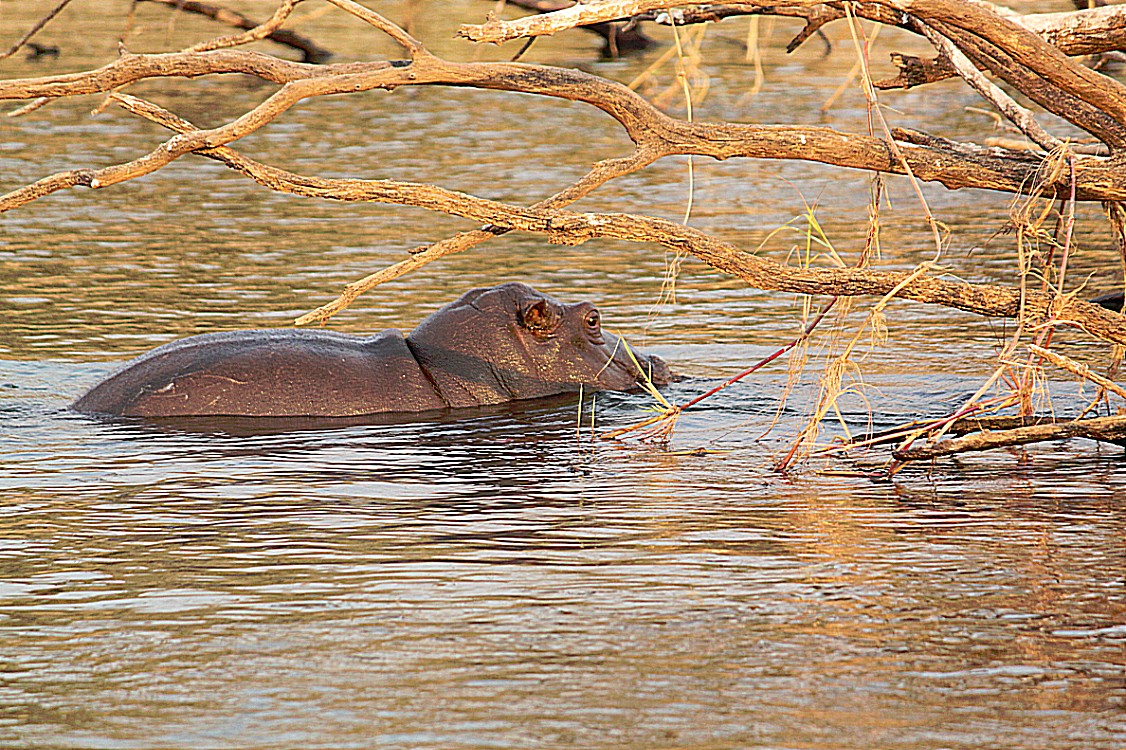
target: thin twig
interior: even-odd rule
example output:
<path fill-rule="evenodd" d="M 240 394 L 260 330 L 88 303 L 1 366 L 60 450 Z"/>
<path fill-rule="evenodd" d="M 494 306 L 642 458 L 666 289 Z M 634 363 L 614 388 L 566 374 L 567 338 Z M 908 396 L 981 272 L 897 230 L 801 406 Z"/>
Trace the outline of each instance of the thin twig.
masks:
<path fill-rule="evenodd" d="M 1027 348 L 1035 355 L 1044 358 L 1061 368 L 1089 381 L 1121 397 L 1126 399 L 1126 389 L 1099 374 L 1094 372 L 1086 365 L 1046 348 L 1030 344 Z"/>
<path fill-rule="evenodd" d="M 201 52 L 224 48 L 239 46 L 257 41 L 267 37 L 279 29 L 292 12 L 294 8 L 301 0 L 283 0 L 271 18 L 259 25 L 242 33 L 220 37 L 194 45 L 184 50 L 186 52 Z"/>
<path fill-rule="evenodd" d="M 989 432 L 981 432 L 942 441 L 936 444 L 894 452 L 895 457 L 902 461 L 914 461 L 931 459 L 947 455 L 1070 438 L 1081 437 L 1104 442 L 1121 443 L 1126 437 L 1126 416 L 1112 416 L 1049 424 L 1043 424 Z"/>
<path fill-rule="evenodd" d="M 370 25 L 388 35 L 408 52 L 413 59 L 422 55 L 429 55 L 422 43 L 400 27 L 379 14 L 352 0 L 326 0 L 326 1 L 366 22 Z"/>

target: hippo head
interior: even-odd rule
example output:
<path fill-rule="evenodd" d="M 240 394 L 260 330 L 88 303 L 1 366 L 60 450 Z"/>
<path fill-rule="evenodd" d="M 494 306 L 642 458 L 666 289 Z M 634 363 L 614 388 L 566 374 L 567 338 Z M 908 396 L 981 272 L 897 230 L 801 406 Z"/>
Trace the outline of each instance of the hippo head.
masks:
<path fill-rule="evenodd" d="M 580 390 L 629 390 L 637 386 L 642 371 L 657 385 L 667 384 L 671 378 L 669 368 L 660 358 L 629 351 L 623 339 L 603 331 L 598 310 L 588 302 L 566 305 L 521 283 L 508 283 L 492 288 L 472 290 L 422 321 L 406 339 L 421 366 L 447 402 L 454 407 L 490 404 L 511 400 L 541 397 Z"/>

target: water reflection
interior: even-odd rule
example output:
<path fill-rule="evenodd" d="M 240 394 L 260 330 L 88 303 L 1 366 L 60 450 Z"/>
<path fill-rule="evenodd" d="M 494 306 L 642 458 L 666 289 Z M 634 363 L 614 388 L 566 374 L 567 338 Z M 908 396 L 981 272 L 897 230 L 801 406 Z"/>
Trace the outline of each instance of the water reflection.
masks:
<path fill-rule="evenodd" d="M 1034 471 L 982 485 L 950 467 L 897 486 L 816 474 L 789 484 L 763 472 L 755 442 L 719 455 L 673 455 L 657 450 L 576 442 L 573 405 L 545 405 L 407 425 L 364 425 L 251 436 L 103 423 L 57 411 L 59 398 L 9 407 L 7 457 L 31 449 L 0 485 L 7 512 L 0 523 L 0 622 L 8 737 L 20 744 L 264 746 L 297 743 L 344 747 L 376 741 L 410 747 L 517 743 L 683 745 L 867 743 L 916 748 L 1003 744 L 1015 735 L 1063 745 L 1078 730 L 1090 746 L 1114 747 L 1124 690 L 1121 655 L 1123 529 L 1117 459 L 1041 452 L 1053 469 L 1050 493 Z M 616 395 L 602 404 L 606 419 L 626 419 L 640 406 L 633 395 Z M 68 366 L 38 371 L 42 381 L 75 379 Z M 748 415 L 767 405 L 730 397 Z"/>

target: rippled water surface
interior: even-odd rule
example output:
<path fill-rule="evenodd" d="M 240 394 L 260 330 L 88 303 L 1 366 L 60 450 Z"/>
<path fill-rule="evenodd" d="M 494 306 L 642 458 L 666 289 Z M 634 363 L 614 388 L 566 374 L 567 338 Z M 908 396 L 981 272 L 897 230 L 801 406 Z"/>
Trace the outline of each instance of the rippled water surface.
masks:
<path fill-rule="evenodd" d="M 965 456 L 907 468 L 889 483 L 861 476 L 887 455 L 811 463 L 789 478 L 770 470 L 804 421 L 817 381 L 808 375 L 786 399 L 784 360 L 683 417 L 669 446 L 593 440 L 592 433 L 648 416 L 648 396 L 620 394 L 574 397 L 385 425 L 207 421 L 171 424 L 111 423 L 74 414 L 65 407 L 117 363 L 162 342 L 195 333 L 286 324 L 354 280 L 468 224 L 413 209 L 322 203 L 273 194 L 201 159 L 185 159 L 155 175 L 107 190 L 63 192 L 4 215 L 0 229 L 0 747 L 128 748 L 455 747 L 1120 748 L 1126 745 L 1126 471 L 1122 450 L 1077 441 Z M 629 145 L 605 116 L 577 105 L 470 90 L 401 91 L 306 103 L 241 143 L 246 154 L 307 174 L 423 180 L 514 203 L 539 200 Z M 610 326 L 689 376 L 665 393 L 679 403 L 770 352 L 800 330 L 799 304 L 789 296 L 759 292 L 688 261 L 675 303 L 656 308 L 666 259 L 659 248 L 604 242 L 564 248 L 514 234 L 432 265 L 363 297 L 331 326 L 355 333 L 412 325 L 468 288 L 520 278 L 567 301 L 594 300 Z M 902 302 L 888 307 L 889 340 L 864 358 L 862 388 L 841 404 L 853 432 L 952 411 L 983 384 L 1005 330 L 1000 323 Z M 753 248 L 814 202 L 826 231 L 850 262 L 864 235 L 868 177 L 815 164 L 696 163 L 693 224 Z M 768 25 L 766 87 L 751 97 L 743 53 L 746 22 L 728 21 L 711 31 L 704 56 L 713 91 L 696 109 L 698 119 L 818 123 L 863 133 L 864 99 L 850 91 L 823 116 L 818 109 L 854 62 L 843 35 L 829 57 L 812 47 L 784 56 L 790 25 Z M 139 157 L 166 136 L 114 109 L 92 118 L 93 97 L 53 105 L 0 125 L 0 192 L 66 167 L 99 166 Z M 1005 225 L 1008 197 L 925 188 L 932 210 L 957 232 L 947 262 L 960 277 L 1012 284 L 1013 243 L 990 238 Z M 0 62 L 1 73 L 34 77 L 111 61 L 129 4 L 113 0 L 94 25 L 80 2 L 40 35 L 60 57 Z M 204 126 L 229 121 L 272 90 L 254 81 L 210 79 L 130 87 Z M 586 198 L 584 209 L 644 212 L 680 220 L 688 195 L 686 162 L 669 159 Z M 888 93 L 898 123 L 956 137 L 985 128 L 972 96 L 953 84 L 924 93 Z M 890 180 L 882 265 L 909 269 L 934 253 L 909 186 Z M 530 60 L 583 68 L 628 83 L 662 52 L 623 62 L 597 62 L 596 43 L 581 36 L 537 42 Z M 489 4 L 464 1 L 420 14 L 417 33 L 450 58 L 511 55 L 449 40 L 457 21 L 481 19 Z M 177 48 L 214 32 L 214 27 L 141 4 L 131 50 Z M 1081 214 L 1074 273 L 1108 292 L 1117 263 L 1094 207 Z M 315 16 L 301 28 L 346 59 L 397 54 L 338 13 Z M 0 8 L 0 48 L 42 13 L 41 3 L 15 1 Z M 782 259 L 805 236 L 783 230 L 762 251 Z M 1075 404 L 1075 384 L 1056 382 L 1050 392 L 1062 411 Z M 1085 354 L 1086 339 L 1062 335 L 1061 347 Z"/>

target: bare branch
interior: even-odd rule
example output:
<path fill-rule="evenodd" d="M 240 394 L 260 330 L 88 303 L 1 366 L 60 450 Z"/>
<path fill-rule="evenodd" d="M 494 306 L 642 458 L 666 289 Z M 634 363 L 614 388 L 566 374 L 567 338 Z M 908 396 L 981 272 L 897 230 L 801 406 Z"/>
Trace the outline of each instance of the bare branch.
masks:
<path fill-rule="evenodd" d="M 242 33 L 214 39 L 186 48 L 185 52 L 199 52 L 242 45 L 266 38 L 279 29 L 284 22 L 292 12 L 293 8 L 303 0 L 284 0 L 269 20 Z"/>
<path fill-rule="evenodd" d="M 212 73 L 247 72 L 275 82 L 303 85 L 286 90 L 284 108 L 276 97 L 253 112 L 258 127 L 301 98 L 414 85 L 454 85 L 524 92 L 583 102 L 598 107 L 618 120 L 635 143 L 649 143 L 666 155 L 693 154 L 718 158 L 806 159 L 839 166 L 901 174 L 906 171 L 886 141 L 869 136 L 849 134 L 823 127 L 687 122 L 664 115 L 627 87 L 577 70 L 512 63 L 451 63 L 428 55 L 407 65 L 382 62 L 317 66 L 288 62 L 250 51 L 218 50 L 209 52 L 156 55 L 127 55 L 97 71 L 42 78 L 0 81 L 0 98 L 25 99 L 107 91 L 144 78 L 164 76 L 192 77 Z M 937 140 L 924 144 L 898 144 L 909 167 L 920 180 L 939 182 L 951 188 L 973 187 L 1013 192 L 1026 191 L 1037 182 L 1042 160 L 1025 153 L 963 145 L 956 147 Z M 1126 182 L 1121 162 L 1116 158 L 1085 157 L 1076 159 L 1076 197 L 1081 200 L 1126 200 Z M 1066 195 L 1071 190 L 1064 175 L 1042 186 L 1046 192 Z M 0 198 L 0 211 L 26 202 Z M 250 131 L 240 126 L 237 138 Z"/>
<path fill-rule="evenodd" d="M 1035 143 L 1047 151 L 1051 151 L 1061 146 L 1062 141 L 1048 133 L 1035 119 L 1031 111 L 1021 106 L 977 70 L 966 56 L 948 39 L 925 24 L 919 24 L 919 29 L 968 84 L 984 98 L 991 103 Z"/>
<path fill-rule="evenodd" d="M 392 180 L 328 179 L 304 176 L 259 163 L 225 147 L 203 146 L 199 153 L 215 158 L 269 188 L 304 196 L 353 202 L 370 201 L 412 206 L 459 216 L 484 224 L 545 235 L 551 243 L 578 244 L 598 236 L 635 242 L 653 242 L 678 251 L 690 253 L 718 269 L 737 276 L 756 288 L 797 293 L 839 296 L 888 295 L 951 307 L 994 317 L 1014 317 L 1021 313 L 1021 292 L 986 284 L 974 285 L 914 274 L 856 269 L 794 268 L 750 253 L 693 228 L 657 218 L 627 214 L 576 213 L 554 209 L 523 208 L 433 186 Z M 1056 324 L 1076 326 L 1103 340 L 1126 344 L 1126 318 L 1092 303 L 1031 291 L 1025 296 L 1023 314 L 1034 320 L 1054 320 Z M 193 141 L 211 131 L 193 131 L 176 137 Z"/>
<path fill-rule="evenodd" d="M 859 15 L 876 17 L 885 23 L 888 9 L 903 14 L 899 24 L 910 26 L 912 15 L 963 48 L 977 62 L 1018 87 L 1047 109 L 1096 135 L 1114 150 L 1126 147 L 1126 86 L 1078 64 L 1035 32 L 1017 22 L 1017 16 L 980 0 L 876 0 L 855 5 Z M 680 0 L 609 0 L 591 5 L 579 5 L 554 13 L 502 23 L 492 19 L 482 26 L 463 25 L 458 33 L 477 41 L 500 42 L 519 37 L 556 33 L 574 25 L 610 20 L 662 8 L 675 20 L 680 6 L 691 4 Z M 758 2 L 740 4 L 748 9 L 776 12 L 777 8 L 802 9 L 821 5 L 813 0 L 786 0 L 772 3 Z M 1036 140 L 1051 141 L 1038 131 Z M 1029 117 L 1017 116 L 1028 127 Z"/>
<path fill-rule="evenodd" d="M 421 54 L 430 55 L 420 42 L 401 28 L 381 15 L 352 0 L 325 0 L 333 5 L 359 18 L 375 28 L 387 34 L 408 52 L 412 58 Z"/>
<path fill-rule="evenodd" d="M 979 432 L 961 437 L 946 440 L 930 445 L 894 451 L 893 455 L 899 460 L 925 460 L 958 453 L 980 451 L 1002 447 L 1079 437 L 1105 442 L 1118 443 L 1126 439 L 1126 416 L 1113 416 L 1058 423 L 1041 424 L 1005 430 Z"/>
<path fill-rule="evenodd" d="M 179 12 L 188 12 L 204 16 L 228 25 L 248 30 L 262 26 L 243 15 L 227 8 L 195 0 L 142 0 L 174 8 Z M 333 56 L 332 52 L 318 45 L 310 39 L 291 31 L 279 28 L 266 35 L 266 39 L 301 51 L 304 62 L 319 64 L 327 62 Z"/>

